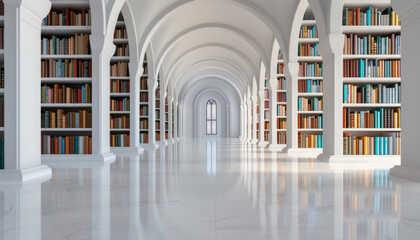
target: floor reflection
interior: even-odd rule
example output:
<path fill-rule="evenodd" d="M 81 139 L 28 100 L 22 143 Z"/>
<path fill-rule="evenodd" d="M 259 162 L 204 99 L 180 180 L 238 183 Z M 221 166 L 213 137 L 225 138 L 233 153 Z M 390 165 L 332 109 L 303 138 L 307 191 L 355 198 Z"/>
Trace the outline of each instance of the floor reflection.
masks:
<path fill-rule="evenodd" d="M 144 155 L 120 157 L 112 164 L 59 165 L 53 166 L 53 176 L 50 181 L 20 185 L 0 185 L 0 239 L 143 239 L 147 240 L 162 239 L 320 239 L 416 239 L 420 232 L 420 184 L 389 177 L 389 166 L 378 165 L 376 169 L 349 170 L 311 159 L 287 158 L 284 154 L 267 151 L 256 146 L 231 140 L 204 141 L 198 140 L 185 140 L 154 151 L 145 151 Z"/>

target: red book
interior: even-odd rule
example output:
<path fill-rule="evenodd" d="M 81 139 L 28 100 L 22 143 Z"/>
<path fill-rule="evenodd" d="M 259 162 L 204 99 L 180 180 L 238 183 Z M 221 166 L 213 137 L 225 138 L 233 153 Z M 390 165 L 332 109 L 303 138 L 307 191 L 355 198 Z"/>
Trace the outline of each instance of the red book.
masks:
<path fill-rule="evenodd" d="M 69 26 L 70 24 L 70 15 L 69 17 L 70 14 L 68 6 L 66 9 L 66 25 Z"/>

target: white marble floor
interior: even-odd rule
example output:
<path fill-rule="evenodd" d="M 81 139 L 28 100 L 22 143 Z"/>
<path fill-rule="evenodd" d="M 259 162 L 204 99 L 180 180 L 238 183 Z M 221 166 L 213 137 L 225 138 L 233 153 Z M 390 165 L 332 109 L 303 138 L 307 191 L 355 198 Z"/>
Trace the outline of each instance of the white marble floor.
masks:
<path fill-rule="evenodd" d="M 22 185 L 0 186 L 0 239 L 53 239 L 86 239 L 203 240 L 212 239 L 223 240 L 326 239 L 420 239 L 420 184 L 388 176 L 389 166 L 376 165 L 376 169 L 361 165 L 353 167 L 369 169 L 350 170 L 309 159 L 288 158 L 281 154 L 274 154 L 251 145 L 232 140 L 211 141 L 195 140 L 186 140 L 157 150 L 146 152 L 143 156 L 121 157 L 115 163 L 104 165 L 64 166 L 54 167 L 52 179 L 43 183 L 34 183 Z"/>

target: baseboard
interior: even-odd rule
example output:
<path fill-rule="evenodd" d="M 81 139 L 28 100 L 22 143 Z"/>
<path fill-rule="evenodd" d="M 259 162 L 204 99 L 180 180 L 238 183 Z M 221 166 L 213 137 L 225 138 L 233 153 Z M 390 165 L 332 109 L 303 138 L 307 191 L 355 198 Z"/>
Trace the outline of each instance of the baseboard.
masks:
<path fill-rule="evenodd" d="M 135 147 L 113 147 L 111 148 L 111 152 L 117 155 L 121 156 L 125 156 L 136 155 L 142 154 L 144 153 L 144 149 L 142 146 L 139 146 Z"/>
<path fill-rule="evenodd" d="M 286 147 L 286 145 L 282 144 L 269 144 L 268 146 L 268 150 L 273 151 L 282 152 Z"/>
<path fill-rule="evenodd" d="M 141 144 L 139 145 L 145 150 L 155 150 L 159 148 L 159 144 L 155 142 L 156 143 Z"/>
<path fill-rule="evenodd" d="M 61 163 L 66 164 L 81 164 L 85 163 L 92 164 L 97 164 L 101 165 L 105 163 L 110 163 L 115 162 L 116 156 L 114 153 L 110 152 L 109 153 L 101 154 L 71 154 L 43 155 L 41 156 L 42 162 L 42 164 L 48 165 L 52 165 L 52 164 L 56 166 Z"/>
<path fill-rule="evenodd" d="M 52 173 L 52 172 L 51 168 L 45 165 L 41 165 L 41 166 L 28 169 L 18 170 L 0 170 L 0 183 L 19 183 L 37 181 L 46 181 L 50 179 L 51 179 Z"/>

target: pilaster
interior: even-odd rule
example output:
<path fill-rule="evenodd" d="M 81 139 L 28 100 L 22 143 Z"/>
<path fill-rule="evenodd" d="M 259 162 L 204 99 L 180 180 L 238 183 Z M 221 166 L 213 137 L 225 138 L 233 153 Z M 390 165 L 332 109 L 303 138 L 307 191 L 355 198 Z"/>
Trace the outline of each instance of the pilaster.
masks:
<path fill-rule="evenodd" d="M 402 30 L 403 37 L 401 39 L 401 62 L 403 63 L 401 67 L 402 82 L 401 95 L 401 124 L 402 128 L 401 135 L 401 165 L 391 169 L 390 174 L 399 177 L 410 179 L 416 181 L 420 181 L 420 151 L 419 144 L 420 129 L 418 125 L 418 120 L 420 116 L 417 103 L 419 96 L 420 82 L 418 81 L 419 75 L 418 64 L 412 64 L 417 62 L 420 55 L 420 49 L 418 46 L 418 39 L 420 39 L 420 33 L 418 30 L 420 26 L 420 6 L 417 1 L 412 1 L 404 0 L 398 1 L 392 0 L 393 7 L 401 18 Z"/>
<path fill-rule="evenodd" d="M 41 103 L 40 99 L 41 85 L 41 63 L 40 65 L 41 54 L 39 50 L 39 41 L 35 40 L 40 39 L 42 19 L 47 15 L 51 7 L 51 2 L 48 0 L 30 1 L 14 0 L 6 0 L 4 3 L 5 10 L 4 23 L 5 63 L 5 89 L 4 93 L 5 107 L 5 139 L 4 143 L 5 157 L 5 169 L 0 171 L 0 182 L 24 182 L 39 179 L 51 179 L 51 169 L 45 165 L 41 165 L 41 139 L 40 135 L 41 129 L 40 115 Z"/>
<path fill-rule="evenodd" d="M 173 106 L 173 97 L 171 96 L 169 97 L 168 98 L 168 140 L 170 143 L 174 143 L 174 139 L 172 135 L 173 128 L 172 126 L 173 120 L 172 116 Z"/>
<path fill-rule="evenodd" d="M 344 34 L 331 34 L 320 41 L 319 49 L 320 53 L 323 58 L 323 136 L 324 142 L 323 153 L 317 158 L 324 160 L 331 160 L 335 158 L 343 156 L 343 74 L 343 58 Z"/>
<path fill-rule="evenodd" d="M 251 97 L 252 111 L 252 120 L 253 118 L 252 127 L 252 138 L 251 142 L 252 144 L 256 144 L 258 143 L 257 134 L 257 96 L 253 96 Z"/>
<path fill-rule="evenodd" d="M 176 141 L 179 141 L 178 124 L 178 102 L 176 99 L 174 102 L 174 136 Z"/>
<path fill-rule="evenodd" d="M 168 144 L 168 142 L 165 137 L 165 112 L 165 99 L 167 95 L 166 89 L 165 89 L 161 87 L 165 85 L 163 81 L 161 81 L 160 98 L 160 112 L 161 116 L 160 120 L 160 135 L 161 133 L 160 144 L 163 146 L 167 146 Z"/>
<path fill-rule="evenodd" d="M 286 152 L 290 153 L 298 149 L 298 101 L 297 97 L 298 89 L 298 81 L 299 63 L 295 62 L 291 62 L 286 64 L 285 65 L 285 70 L 287 94 L 287 120 L 286 124 L 287 132 L 287 137 Z"/>
<path fill-rule="evenodd" d="M 251 142 L 252 140 L 252 129 L 251 125 L 253 120 L 252 117 L 252 101 L 248 100 L 247 103 L 247 120 L 248 118 L 247 125 L 247 142 Z"/>
<path fill-rule="evenodd" d="M 267 144 L 268 143 L 264 141 L 264 110 L 263 112 L 264 103 L 265 99 L 264 90 L 260 90 L 259 92 L 258 90 L 259 104 L 259 137 L 258 146 L 261 147 L 265 147 Z"/>
<path fill-rule="evenodd" d="M 148 97 L 149 101 L 148 116 L 148 132 L 149 136 L 148 144 L 142 144 L 143 148 L 147 149 L 148 150 L 153 150 L 158 148 L 159 146 L 156 142 L 156 125 L 155 127 L 156 117 L 155 113 L 156 109 L 156 96 L 155 96 L 157 85 L 157 81 L 153 78 L 149 77 L 148 82 Z"/>
<path fill-rule="evenodd" d="M 244 132 L 245 124 L 245 120 L 244 107 L 242 103 L 240 106 L 241 121 L 240 119 L 240 129 L 241 133 L 240 138 L 241 141 L 244 141 L 245 131 Z"/>

